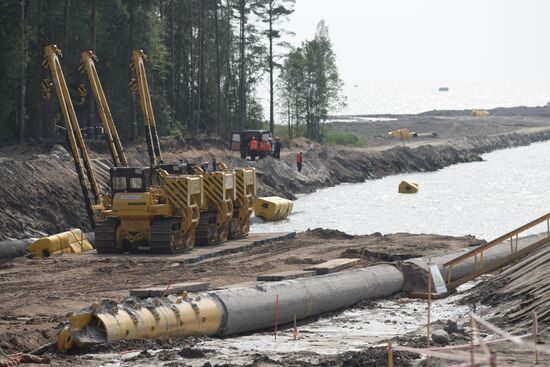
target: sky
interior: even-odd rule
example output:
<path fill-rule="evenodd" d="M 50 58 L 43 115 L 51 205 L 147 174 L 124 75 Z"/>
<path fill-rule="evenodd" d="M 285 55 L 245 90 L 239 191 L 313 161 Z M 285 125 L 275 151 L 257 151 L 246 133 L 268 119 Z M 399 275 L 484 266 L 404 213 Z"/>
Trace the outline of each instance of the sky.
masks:
<path fill-rule="evenodd" d="M 295 11 L 284 28 L 296 34 L 288 40 L 298 46 L 303 40 L 312 38 L 318 21 L 323 18 L 328 25 L 341 77 L 347 85 L 358 85 L 375 82 L 397 82 L 410 83 L 425 82 L 445 84 L 456 82 L 476 83 L 519 82 L 524 83 L 550 81 L 550 1 L 546 0 L 296 0 Z"/>

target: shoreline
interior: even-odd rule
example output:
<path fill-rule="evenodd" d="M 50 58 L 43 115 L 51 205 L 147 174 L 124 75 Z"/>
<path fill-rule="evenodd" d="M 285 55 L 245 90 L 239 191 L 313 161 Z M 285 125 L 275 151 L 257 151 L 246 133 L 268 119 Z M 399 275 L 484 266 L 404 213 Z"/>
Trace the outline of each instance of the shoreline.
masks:
<path fill-rule="evenodd" d="M 481 155 L 495 150 L 528 145 L 532 143 L 550 140 L 550 108 L 541 107 L 529 110 L 525 115 L 509 115 L 484 119 L 424 116 L 402 117 L 396 120 L 371 123 L 338 123 L 338 129 L 348 129 L 370 137 L 369 147 L 363 148 L 339 146 L 316 146 L 304 153 L 304 168 L 301 174 L 295 170 L 294 156 L 298 150 L 305 148 L 292 142 L 283 151 L 281 161 L 270 158 L 255 162 L 242 160 L 235 152 L 228 151 L 223 140 L 194 138 L 181 142 L 170 139 L 162 139 L 165 161 L 177 161 L 181 159 L 194 162 L 217 160 L 226 162 L 229 167 L 252 166 L 257 170 L 257 196 L 278 196 L 295 199 L 297 194 L 308 194 L 322 188 L 332 187 L 342 183 L 357 183 L 392 175 L 417 172 L 432 172 L 454 164 L 481 161 Z M 57 233 L 73 228 L 79 228 L 90 231 L 77 178 L 71 157 L 63 146 L 44 143 L 36 144 L 26 143 L 0 149 L 0 186 L 4 189 L 0 196 L 0 240 L 36 237 Z M 94 144 L 89 148 L 99 183 L 104 185 L 108 180 L 110 160 L 106 147 L 100 144 Z M 418 131 L 438 130 L 437 137 L 409 140 L 403 148 L 399 141 L 387 138 L 387 132 L 402 127 L 409 127 Z M 144 143 L 127 144 L 125 151 L 131 164 L 144 165 L 148 160 Z"/>

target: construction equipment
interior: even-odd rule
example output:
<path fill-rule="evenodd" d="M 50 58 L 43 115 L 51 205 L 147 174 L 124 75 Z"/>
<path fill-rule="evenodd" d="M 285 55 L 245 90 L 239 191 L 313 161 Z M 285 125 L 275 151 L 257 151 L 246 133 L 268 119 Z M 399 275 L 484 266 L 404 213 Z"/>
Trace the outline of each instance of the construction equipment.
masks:
<path fill-rule="evenodd" d="M 130 84 L 133 91 L 138 90 L 140 97 L 140 104 L 144 115 L 145 131 L 146 139 L 150 161 L 150 164 L 153 166 L 162 161 L 162 156 L 156 124 L 156 122 L 153 110 L 144 64 L 147 60 L 147 55 L 141 50 L 134 50 L 132 53 L 132 62 L 130 66 L 133 72 L 134 76 Z"/>
<path fill-rule="evenodd" d="M 140 49 L 133 52 L 132 68 L 135 77 L 130 85 L 139 92 L 144 118 L 147 144 L 150 161 L 150 167 L 129 167 L 95 67 L 96 56 L 92 51 L 86 51 L 81 54 L 82 59 L 81 72 L 86 72 L 95 97 L 110 149 L 114 167 L 110 171 L 110 192 L 101 196 L 91 164 L 58 59 L 62 52 L 54 46 L 47 46 L 45 66 L 49 65 L 67 127 L 67 132 L 89 214 L 95 231 L 95 247 L 99 253 L 107 253 L 130 249 L 146 249 L 156 253 L 173 253 L 187 250 L 193 247 L 195 243 L 209 245 L 225 241 L 230 234 L 235 238 L 245 236 L 249 230 L 251 198 L 255 191 L 255 171 L 251 169 L 236 170 L 243 178 L 241 187 L 237 186 L 236 172 L 228 169 L 222 164 L 216 164 L 212 172 L 192 166 L 162 164 L 162 155 L 144 65 L 147 56 Z M 48 80 L 45 85 L 52 86 Z"/>
<path fill-rule="evenodd" d="M 145 249 L 155 253 L 174 253 L 184 251 L 193 247 L 195 240 L 195 232 L 200 216 L 199 212 L 203 199 L 202 177 L 194 175 L 172 175 L 161 168 L 139 167 L 115 167 L 110 170 L 111 185 L 112 209 L 104 212 L 108 219 L 98 223 L 95 232 L 95 246 L 98 252 L 105 253 L 123 250 L 129 247 L 140 250 Z"/>
<path fill-rule="evenodd" d="M 392 137 L 396 137 L 401 139 L 404 147 L 405 145 L 405 140 L 409 139 L 411 137 L 411 133 L 409 129 L 407 128 L 397 129 L 399 130 L 390 131 L 388 134 L 388 136 Z"/>
<path fill-rule="evenodd" d="M 45 47 L 44 59 L 42 64 L 45 69 L 49 69 L 52 80 L 47 79 L 41 84 L 44 86 L 54 84 L 64 121 L 68 140 L 85 203 L 86 208 L 92 227 L 95 227 L 96 221 L 102 218 L 102 210 L 104 209 L 103 200 L 91 166 L 90 160 L 70 96 L 68 88 L 61 67 L 59 59 L 62 55 L 61 50 L 55 45 L 50 45 Z"/>
<path fill-rule="evenodd" d="M 157 253 L 172 253 L 186 250 L 194 246 L 195 239 L 195 230 L 199 220 L 199 211 L 203 201 L 202 177 L 195 175 L 172 175 L 161 168 L 153 167 L 115 167 L 110 170 L 110 193 L 101 195 L 94 174 L 59 61 L 62 52 L 54 45 L 45 47 L 45 56 L 44 67 L 49 67 L 64 119 L 68 138 L 90 219 L 95 230 L 95 247 L 99 253 L 113 252 L 129 248 L 146 248 Z M 90 84 L 101 104 L 104 121 L 111 136 L 113 159 L 115 164 L 125 165 L 126 162 L 114 123 L 108 111 L 106 101 L 93 64 L 91 54 L 83 54 L 84 68 L 91 77 Z"/>
<path fill-rule="evenodd" d="M 254 212 L 257 217 L 261 217 L 265 219 L 271 221 L 285 220 L 292 211 L 293 207 L 293 201 L 279 197 L 256 197 L 254 204 Z"/>
<path fill-rule="evenodd" d="M 87 239 L 80 229 L 74 229 L 69 231 L 63 232 L 58 234 L 45 237 L 39 239 L 30 244 L 27 250 L 32 253 L 34 257 L 47 257 L 51 255 L 56 255 L 64 253 L 79 253 L 95 249 Z"/>
<path fill-rule="evenodd" d="M 98 75 L 95 65 L 95 63 L 99 60 L 93 51 L 85 51 L 81 53 L 81 64 L 79 69 L 81 73 L 87 73 L 89 84 L 94 94 L 96 104 L 103 126 L 105 135 L 110 151 L 113 163 L 115 167 L 124 166 L 128 165 L 116 127 L 100 81 Z"/>

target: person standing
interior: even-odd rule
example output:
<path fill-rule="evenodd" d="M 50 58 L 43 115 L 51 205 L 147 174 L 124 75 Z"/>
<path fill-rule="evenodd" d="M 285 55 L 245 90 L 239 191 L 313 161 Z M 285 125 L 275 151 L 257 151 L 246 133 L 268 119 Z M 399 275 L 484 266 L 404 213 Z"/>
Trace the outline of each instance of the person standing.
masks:
<path fill-rule="evenodd" d="M 274 149 L 274 158 L 279 159 L 280 159 L 280 154 L 282 149 L 282 145 L 280 141 L 279 137 L 277 137 L 275 138 Z"/>
<path fill-rule="evenodd" d="M 301 172 L 302 168 L 303 160 L 303 151 L 300 151 L 296 156 L 296 163 L 298 171 L 299 172 Z"/>
<path fill-rule="evenodd" d="M 266 158 L 265 157 L 267 152 L 268 142 L 262 139 L 259 143 L 260 159 Z"/>
<path fill-rule="evenodd" d="M 249 144 L 249 153 L 251 160 L 255 160 L 255 159 L 258 154 L 258 142 L 254 136 L 253 136 Z"/>

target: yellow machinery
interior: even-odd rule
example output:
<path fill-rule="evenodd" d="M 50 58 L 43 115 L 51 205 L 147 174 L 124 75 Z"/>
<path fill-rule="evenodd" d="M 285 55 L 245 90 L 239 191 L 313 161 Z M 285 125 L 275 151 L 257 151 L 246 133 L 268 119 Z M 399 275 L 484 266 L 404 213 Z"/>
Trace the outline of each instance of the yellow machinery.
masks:
<path fill-rule="evenodd" d="M 400 138 L 402 141 L 404 147 L 405 144 L 405 140 L 409 139 L 411 135 L 411 133 L 409 129 L 407 128 L 403 128 L 401 129 L 395 130 L 388 133 L 388 136 Z"/>
<path fill-rule="evenodd" d="M 471 111 L 471 116 L 474 117 L 488 117 L 490 115 L 489 111 L 485 110 L 478 110 L 476 109 Z"/>
<path fill-rule="evenodd" d="M 80 72 L 87 74 L 90 86 L 94 94 L 96 104 L 104 129 L 105 136 L 109 147 L 113 163 L 115 167 L 124 166 L 128 166 L 127 161 L 123 151 L 121 142 L 108 104 L 100 81 L 96 70 L 95 63 L 98 60 L 96 55 L 91 51 L 85 51 L 81 53 L 81 59 Z"/>
<path fill-rule="evenodd" d="M 34 257 L 46 257 L 51 255 L 55 255 L 63 253 L 78 253 L 93 250 L 93 247 L 84 235 L 80 229 L 75 229 L 68 231 L 36 240 L 28 247 L 28 251 L 32 253 Z"/>
<path fill-rule="evenodd" d="M 147 56 L 140 49 L 133 52 L 131 65 L 134 75 L 131 85 L 132 89 L 139 92 L 144 119 L 147 143 L 150 162 L 150 167 L 129 167 L 95 67 L 96 56 L 90 51 L 83 52 L 80 70 L 87 74 L 105 131 L 114 165 L 110 172 L 110 193 L 101 195 L 92 170 L 91 164 L 63 75 L 59 60 L 62 52 L 55 46 L 46 46 L 44 67 L 49 67 L 61 107 L 73 156 L 90 218 L 95 231 L 95 247 L 100 254 L 130 249 L 146 249 L 156 253 L 174 253 L 192 248 L 195 243 L 207 245 L 225 241 L 231 234 L 232 238 L 244 237 L 250 231 L 251 197 L 255 192 L 255 170 L 248 169 L 227 170 L 224 164 L 218 164 L 211 173 L 196 167 L 192 175 L 181 166 L 163 164 L 159 140 L 144 65 Z M 52 82 L 48 81 L 44 84 L 49 87 Z"/>
<path fill-rule="evenodd" d="M 249 234 L 250 228 L 250 219 L 253 212 L 254 200 L 256 193 L 256 173 L 254 168 L 247 167 L 249 168 L 240 168 L 234 169 L 236 178 L 236 199 L 233 203 L 233 215 L 230 222 L 229 229 L 229 238 L 232 239 L 241 238 Z"/>
<path fill-rule="evenodd" d="M 102 218 L 101 212 L 104 208 L 103 203 L 103 199 L 100 193 L 98 185 L 93 172 L 87 150 L 74 109 L 66 82 L 62 71 L 59 59 L 62 54 L 60 49 L 55 45 L 50 45 L 45 47 L 44 59 L 42 64 L 45 69 L 49 69 L 52 80 L 46 79 L 42 84 L 48 88 L 44 91 L 49 95 L 49 88 L 53 82 L 57 95 L 64 121 L 71 152 L 75 165 L 76 170 L 84 199 L 86 209 L 93 228 L 97 220 Z"/>
<path fill-rule="evenodd" d="M 233 203 L 236 199 L 236 175 L 234 171 L 226 169 L 225 165 L 220 163 L 217 167 L 213 167 L 214 171 L 207 172 L 196 166 L 195 171 L 203 177 L 204 195 L 205 199 L 201 208 L 200 221 L 196 232 L 196 245 L 210 245 L 219 243 L 228 239 L 230 222 L 233 215 Z"/>
<path fill-rule="evenodd" d="M 417 193 L 419 189 L 418 183 L 410 181 L 403 180 L 399 185 L 398 188 L 398 192 L 407 194 L 412 193 Z"/>
<path fill-rule="evenodd" d="M 155 253 L 174 253 L 188 250 L 194 246 L 195 238 L 195 232 L 200 216 L 199 211 L 203 201 L 203 192 L 202 177 L 195 175 L 171 175 L 159 168 L 153 174 L 150 167 L 120 167 L 111 169 L 112 209 L 103 213 L 109 218 L 98 223 L 95 229 L 95 247 L 99 253 L 112 252 L 128 248 L 147 249 Z M 148 181 L 152 178 L 161 180 L 158 184 Z"/>
<path fill-rule="evenodd" d="M 95 231 L 95 246 L 98 252 L 112 252 L 129 248 L 147 248 L 153 252 L 170 253 L 182 251 L 193 247 L 195 240 L 195 232 L 200 216 L 199 212 L 203 202 L 202 177 L 197 175 L 171 175 L 161 168 L 155 167 L 113 167 L 110 172 L 110 192 L 101 196 L 93 171 L 91 163 L 63 74 L 59 59 L 61 52 L 55 45 L 45 47 L 45 59 L 43 65 L 50 70 L 52 81 L 46 81 L 42 84 L 48 86 L 54 83 L 64 119 L 72 154 L 90 219 Z M 126 164 L 116 129 L 106 103 L 93 62 L 92 54 L 84 53 L 83 57 L 84 67 L 88 75 L 106 125 L 111 137 L 114 164 Z M 155 152 L 151 140 L 151 149 Z"/>
<path fill-rule="evenodd" d="M 147 143 L 150 160 L 150 164 L 153 166 L 162 161 L 162 156 L 156 124 L 156 122 L 153 110 L 144 64 L 147 60 L 147 55 L 141 50 L 134 50 L 132 54 L 132 62 L 130 65 L 134 75 L 134 79 L 130 83 L 132 91 L 139 91 L 140 103 L 144 117 L 146 141 Z"/>
<path fill-rule="evenodd" d="M 59 351 L 64 352 L 74 347 L 84 347 L 100 343 L 119 341 L 125 339 L 142 339 L 164 337 L 183 337 L 188 336 L 211 335 L 218 333 L 222 326 L 224 315 L 223 306 L 212 297 L 204 297 L 187 294 L 180 297 L 159 298 L 142 301 L 126 301 L 114 306 L 110 303 L 101 304 L 95 303 L 90 307 L 70 316 L 69 324 L 64 327 L 58 336 L 57 345 Z"/>
<path fill-rule="evenodd" d="M 282 220 L 286 219 L 292 211 L 293 207 L 293 201 L 279 197 L 256 197 L 254 204 L 254 212 L 257 217 L 261 217 L 267 220 L 273 221 Z"/>

